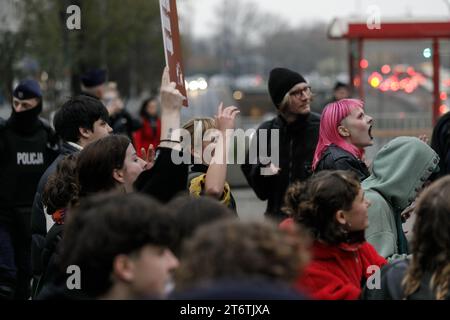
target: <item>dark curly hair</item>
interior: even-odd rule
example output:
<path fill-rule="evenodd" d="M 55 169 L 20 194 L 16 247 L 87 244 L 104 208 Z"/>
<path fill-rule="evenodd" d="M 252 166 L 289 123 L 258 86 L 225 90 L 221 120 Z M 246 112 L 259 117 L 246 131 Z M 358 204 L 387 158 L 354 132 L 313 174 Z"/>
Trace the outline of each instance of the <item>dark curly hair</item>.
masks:
<path fill-rule="evenodd" d="M 304 182 L 298 182 L 291 185 L 286 192 L 284 206 L 282 210 L 291 217 L 298 223 L 306 227 L 312 234 L 315 239 L 319 239 L 330 244 L 338 244 L 344 242 L 361 242 L 364 238 L 364 231 L 353 232 L 350 234 L 335 218 L 337 210 L 350 210 L 354 201 L 358 194 L 361 187 L 359 180 L 356 174 L 350 171 L 336 170 L 338 171 L 321 171 Z"/>
<path fill-rule="evenodd" d="M 78 193 L 79 191 L 77 179 L 76 160 L 76 155 L 68 155 L 61 160 L 58 164 L 55 172 L 49 176 L 42 195 L 42 201 L 46 208 L 47 214 L 51 215 L 57 210 L 67 208 L 76 204 L 78 200 Z"/>
<path fill-rule="evenodd" d="M 169 248 L 176 237 L 173 219 L 161 204 L 144 195 L 136 194 L 123 194 L 116 191 L 104 194 L 99 194 L 82 199 L 77 209 L 72 211 L 68 217 L 62 242 L 62 248 L 60 265 L 64 274 L 68 266 L 77 265 L 82 270 L 81 285 L 82 290 L 90 297 L 97 297 L 107 292 L 112 286 L 111 274 L 113 269 L 113 262 L 115 257 L 120 254 L 131 254 L 137 252 L 143 247 L 148 244 L 164 248 Z"/>
<path fill-rule="evenodd" d="M 415 211 L 416 219 L 413 229 L 413 236 L 411 248 L 413 256 L 403 281 L 406 296 L 410 296 L 420 288 L 421 280 L 425 273 L 432 274 L 430 286 L 434 291 L 437 300 L 445 299 L 449 292 L 450 272 L 450 177 L 448 176 L 435 182 L 426 189 L 420 197 Z"/>
<path fill-rule="evenodd" d="M 279 229 L 275 224 L 266 222 L 244 222 L 233 219 L 225 219 L 201 227 L 195 232 L 193 237 L 186 242 L 183 251 L 180 267 L 176 270 L 177 290 L 184 290 L 199 285 L 204 285 L 221 279 L 238 280 L 263 280 L 276 281 L 291 285 L 310 258 L 306 248 L 309 243 L 305 234 L 295 227 L 289 231 Z"/>
<path fill-rule="evenodd" d="M 236 214 L 227 207 L 215 199 L 207 197 L 180 196 L 169 202 L 169 207 L 176 220 L 176 225 L 179 237 L 173 249 L 174 253 L 178 256 L 181 254 L 182 244 L 185 240 L 192 236 L 196 229 L 203 225 L 222 219 L 236 218 Z"/>

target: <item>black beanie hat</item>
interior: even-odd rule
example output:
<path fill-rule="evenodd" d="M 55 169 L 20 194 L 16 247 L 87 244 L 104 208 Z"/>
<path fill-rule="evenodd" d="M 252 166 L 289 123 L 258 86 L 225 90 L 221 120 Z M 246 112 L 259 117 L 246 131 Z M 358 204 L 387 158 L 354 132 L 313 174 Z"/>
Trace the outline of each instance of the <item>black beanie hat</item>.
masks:
<path fill-rule="evenodd" d="M 268 87 L 271 98 L 275 106 L 278 108 L 284 97 L 289 90 L 293 87 L 299 83 L 305 83 L 306 81 L 303 76 L 298 73 L 285 68 L 275 68 L 271 70 L 268 83 Z"/>

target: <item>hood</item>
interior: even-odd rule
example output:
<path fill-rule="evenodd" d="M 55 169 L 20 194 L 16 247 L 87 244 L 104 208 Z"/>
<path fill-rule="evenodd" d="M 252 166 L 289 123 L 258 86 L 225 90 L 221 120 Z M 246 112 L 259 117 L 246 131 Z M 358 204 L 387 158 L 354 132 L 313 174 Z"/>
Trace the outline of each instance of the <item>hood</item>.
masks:
<path fill-rule="evenodd" d="M 439 165 L 439 158 L 436 152 L 425 143 L 417 138 L 411 137 L 399 137 L 392 140 L 382 147 L 376 155 L 372 165 L 372 173 L 362 184 L 363 190 L 374 190 L 381 194 L 391 205 L 396 211 L 404 209 L 413 202 L 424 183 Z"/>

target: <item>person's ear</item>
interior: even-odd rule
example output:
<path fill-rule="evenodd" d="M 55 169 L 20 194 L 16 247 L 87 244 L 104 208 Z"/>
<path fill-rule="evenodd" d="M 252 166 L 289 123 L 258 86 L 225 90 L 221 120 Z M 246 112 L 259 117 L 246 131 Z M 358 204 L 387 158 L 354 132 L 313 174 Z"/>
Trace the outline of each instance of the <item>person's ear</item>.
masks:
<path fill-rule="evenodd" d="M 106 89 L 104 84 L 101 85 L 96 87 L 95 90 L 95 94 L 99 99 L 103 99 L 103 97 L 105 94 Z"/>
<path fill-rule="evenodd" d="M 345 216 L 345 212 L 342 210 L 338 210 L 336 213 L 335 217 L 339 224 L 344 225 L 347 223 Z"/>
<path fill-rule="evenodd" d="M 345 138 L 345 137 L 349 137 L 350 136 L 350 132 L 349 131 L 346 127 L 342 126 L 338 126 L 338 131 L 339 135 Z"/>
<path fill-rule="evenodd" d="M 123 169 L 114 169 L 113 172 L 113 178 L 120 183 L 125 183 L 124 176 L 124 174 Z"/>
<path fill-rule="evenodd" d="M 87 139 L 89 139 L 91 137 L 92 133 L 92 131 L 88 129 L 80 127 L 79 128 L 80 137 Z"/>
<path fill-rule="evenodd" d="M 118 279 L 123 281 L 128 282 L 132 281 L 134 278 L 134 266 L 133 262 L 130 258 L 130 257 L 124 254 L 119 254 L 114 258 L 113 263 L 113 275 Z"/>

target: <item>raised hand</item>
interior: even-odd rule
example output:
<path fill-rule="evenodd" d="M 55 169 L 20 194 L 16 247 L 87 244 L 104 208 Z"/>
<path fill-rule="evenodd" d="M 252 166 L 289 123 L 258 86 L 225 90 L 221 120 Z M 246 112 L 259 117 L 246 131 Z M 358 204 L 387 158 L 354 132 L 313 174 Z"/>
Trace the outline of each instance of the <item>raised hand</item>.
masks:
<path fill-rule="evenodd" d="M 162 113 L 179 113 L 183 102 L 185 98 L 179 91 L 176 87 L 176 82 L 170 82 L 169 70 L 168 67 L 165 67 L 162 77 L 160 92 L 161 96 L 161 105 Z"/>
<path fill-rule="evenodd" d="M 155 160 L 155 149 L 153 145 L 151 144 L 150 144 L 147 152 L 145 149 L 146 148 L 141 148 L 141 152 L 142 158 L 146 163 L 146 164 L 144 167 L 145 170 L 151 169 L 153 167 Z"/>
<path fill-rule="evenodd" d="M 219 103 L 221 104 L 218 107 L 218 112 L 216 116 L 215 115 L 216 126 L 218 130 L 223 131 L 227 130 L 228 129 L 234 129 L 235 125 L 235 119 L 236 117 L 240 112 L 237 107 L 233 106 L 228 106 L 230 107 L 223 108 L 223 103 Z"/>

